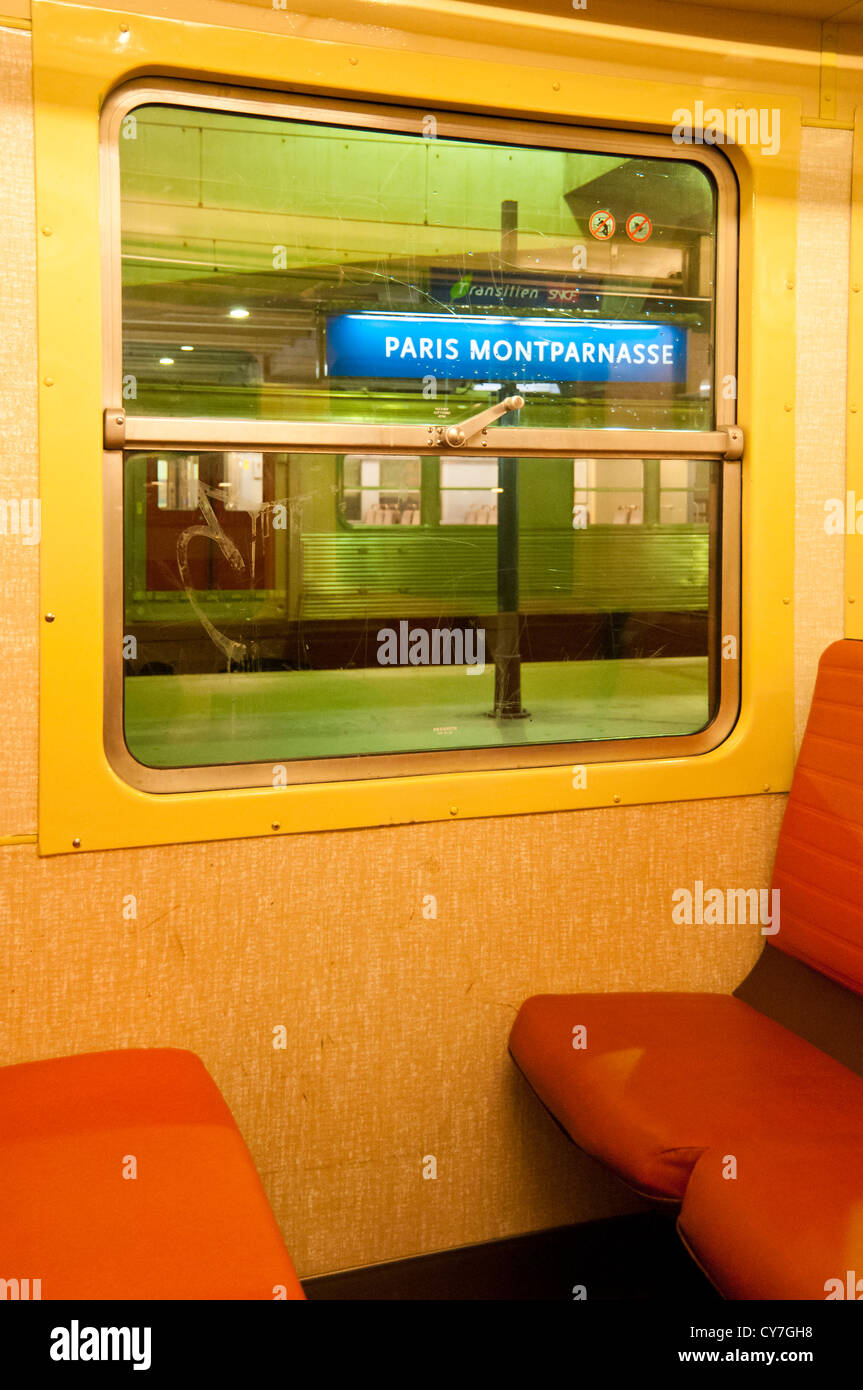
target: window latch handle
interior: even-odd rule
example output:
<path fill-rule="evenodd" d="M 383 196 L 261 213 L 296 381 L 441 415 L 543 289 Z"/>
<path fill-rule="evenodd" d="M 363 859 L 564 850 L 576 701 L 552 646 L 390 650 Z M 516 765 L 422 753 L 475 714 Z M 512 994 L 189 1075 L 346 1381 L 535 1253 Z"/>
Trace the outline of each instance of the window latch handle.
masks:
<path fill-rule="evenodd" d="M 126 424 L 126 415 L 124 409 L 114 407 L 105 410 L 103 416 L 103 436 L 105 449 L 109 451 L 121 450 L 125 447 Z"/>
<path fill-rule="evenodd" d="M 509 412 L 522 410 L 525 403 L 521 396 L 511 396 L 506 398 L 460 424 L 452 424 L 443 431 L 443 436 L 447 445 L 454 448 L 462 447 L 471 439 L 485 430 L 488 424 Z"/>
<path fill-rule="evenodd" d="M 742 460 L 744 449 L 744 437 L 742 429 L 738 426 L 731 425 L 724 428 L 726 443 L 724 451 L 724 457 L 728 461 L 736 462 Z"/>

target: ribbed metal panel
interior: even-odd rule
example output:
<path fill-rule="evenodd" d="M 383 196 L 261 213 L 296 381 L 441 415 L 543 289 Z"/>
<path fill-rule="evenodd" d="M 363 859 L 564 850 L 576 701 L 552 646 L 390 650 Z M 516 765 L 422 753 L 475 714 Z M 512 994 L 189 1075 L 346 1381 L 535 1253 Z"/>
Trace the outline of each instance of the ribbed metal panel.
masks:
<path fill-rule="evenodd" d="M 496 609 L 496 529 L 477 527 L 449 531 L 389 530 L 305 535 L 302 540 L 302 615 L 307 618 L 462 615 L 492 612 Z M 705 526 L 628 527 L 598 526 L 581 531 L 534 531 L 521 535 L 519 549 L 521 612 L 705 611 L 708 594 L 708 534 Z"/>

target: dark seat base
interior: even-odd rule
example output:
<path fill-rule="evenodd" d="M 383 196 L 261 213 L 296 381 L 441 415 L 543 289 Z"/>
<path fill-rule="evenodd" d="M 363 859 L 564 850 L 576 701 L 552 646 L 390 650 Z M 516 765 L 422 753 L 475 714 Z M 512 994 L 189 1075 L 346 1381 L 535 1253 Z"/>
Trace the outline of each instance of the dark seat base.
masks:
<path fill-rule="evenodd" d="M 859 1075 L 863 1077 L 863 998 L 794 958 L 767 943 L 755 966 L 734 992 L 735 996 L 812 1044 Z"/>

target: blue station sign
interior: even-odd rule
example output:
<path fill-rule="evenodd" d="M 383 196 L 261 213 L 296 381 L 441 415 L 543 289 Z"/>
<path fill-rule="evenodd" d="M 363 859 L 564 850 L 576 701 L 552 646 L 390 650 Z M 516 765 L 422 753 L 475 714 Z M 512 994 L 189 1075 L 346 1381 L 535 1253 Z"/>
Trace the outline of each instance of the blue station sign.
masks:
<path fill-rule="evenodd" d="M 586 382 L 665 383 L 683 381 L 686 375 L 686 331 L 670 325 L 608 320 L 585 321 L 487 316 L 357 313 L 327 318 L 327 369 L 330 377 L 375 378 L 501 379 L 537 382 Z"/>

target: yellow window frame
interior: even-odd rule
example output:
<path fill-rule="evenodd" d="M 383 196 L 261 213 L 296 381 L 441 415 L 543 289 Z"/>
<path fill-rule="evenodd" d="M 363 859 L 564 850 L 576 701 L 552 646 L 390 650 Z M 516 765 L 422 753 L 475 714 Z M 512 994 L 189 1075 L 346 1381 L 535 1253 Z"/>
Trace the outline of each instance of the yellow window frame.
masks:
<path fill-rule="evenodd" d="M 99 115 L 107 93 L 143 72 L 280 90 L 288 73 L 311 74 L 320 93 L 458 110 L 465 92 L 485 114 L 667 132 L 679 108 L 693 108 L 700 92 L 687 81 L 623 80 L 520 62 L 467 58 L 455 50 L 444 65 L 432 54 L 343 42 L 335 24 L 328 42 L 262 32 L 181 23 L 33 0 L 37 181 L 42 532 L 42 657 L 39 844 L 42 853 L 672 800 L 784 790 L 789 784 L 793 755 L 792 661 L 793 413 L 777 386 L 794 375 L 793 267 L 796 247 L 793 217 L 799 145 L 799 102 L 763 94 L 723 92 L 723 104 L 780 108 L 783 133 L 782 153 L 772 156 L 756 148 L 727 147 L 741 189 L 738 416 L 748 441 L 743 471 L 741 716 L 723 744 L 697 756 L 592 763 L 576 772 L 572 765 L 457 772 L 316 784 L 162 793 L 133 788 L 114 772 L 104 750 L 102 678 L 104 571 L 102 498 L 102 363 Z"/>

